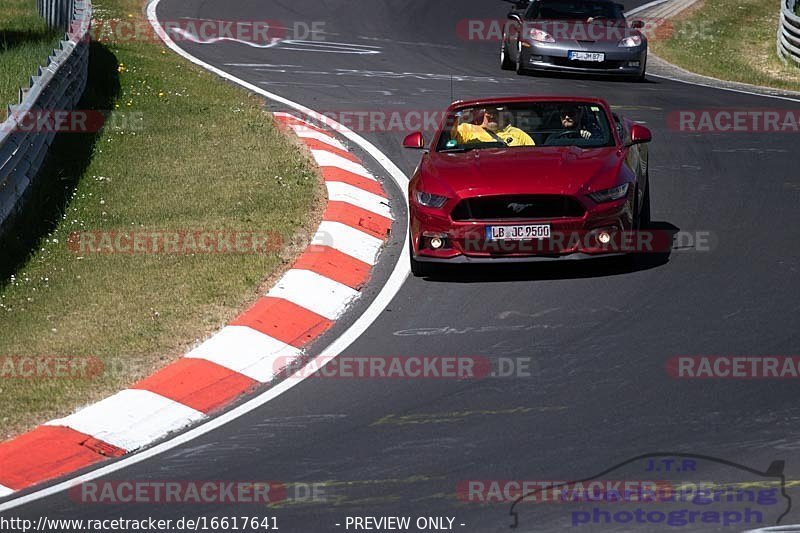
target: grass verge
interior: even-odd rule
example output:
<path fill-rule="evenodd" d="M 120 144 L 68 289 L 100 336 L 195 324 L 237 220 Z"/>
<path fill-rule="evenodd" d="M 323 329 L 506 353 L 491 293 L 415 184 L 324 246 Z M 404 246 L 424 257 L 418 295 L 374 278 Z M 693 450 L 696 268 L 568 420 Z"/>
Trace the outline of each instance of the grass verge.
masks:
<path fill-rule="evenodd" d="M 190 345 L 225 324 L 258 295 L 268 278 L 284 268 L 283 250 L 257 254 L 77 254 L 66 245 L 72 231 L 237 231 L 290 234 L 315 228 L 321 215 L 323 192 L 315 167 L 302 147 L 275 129 L 260 100 L 192 65 L 151 40 L 92 43 L 89 87 L 80 108 L 113 111 L 102 132 L 60 135 L 22 215 L 0 246 L 0 427 L 4 439 L 119 390 L 182 355 Z M 52 356 L 101 359 L 104 371 L 95 376 L 65 379 L 21 379 L 17 361 Z M 131 20 L 146 25 L 139 0 L 95 0 L 96 18 Z"/>
<path fill-rule="evenodd" d="M 7 117 L 7 105 L 18 103 L 18 94 L 21 87 L 27 88 L 30 76 L 36 73 L 38 67 L 44 65 L 53 48 L 57 47 L 63 32 L 51 30 L 38 13 L 35 0 L 3 0 L 0 16 L 0 122 Z"/>
<path fill-rule="evenodd" d="M 779 19 L 779 5 L 773 0 L 741 0 L 733 4 L 728 0 L 706 0 L 676 17 L 673 21 L 675 31 L 668 39 L 651 41 L 651 50 L 657 55 L 674 64 L 693 72 L 721 79 L 791 90 L 800 90 L 800 68 L 792 65 L 784 65 L 777 55 L 776 41 Z"/>

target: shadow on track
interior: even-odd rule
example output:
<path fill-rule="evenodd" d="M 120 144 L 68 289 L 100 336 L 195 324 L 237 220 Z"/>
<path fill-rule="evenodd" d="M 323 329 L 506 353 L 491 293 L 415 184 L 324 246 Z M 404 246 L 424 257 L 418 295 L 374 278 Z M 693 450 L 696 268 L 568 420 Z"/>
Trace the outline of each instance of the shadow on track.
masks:
<path fill-rule="evenodd" d="M 518 75 L 522 78 L 533 78 L 556 79 L 582 81 L 601 81 L 639 85 L 657 84 L 659 82 L 646 77 L 644 80 L 635 79 L 630 77 L 605 75 L 600 74 L 551 71 L 528 71 Z"/>
<path fill-rule="evenodd" d="M 485 283 L 494 282 L 552 280 L 594 278 L 622 275 L 656 268 L 668 263 L 671 249 L 664 252 L 632 254 L 623 256 L 604 257 L 582 260 L 566 260 L 545 262 L 447 265 L 431 263 L 426 266 L 431 270 L 423 279 L 430 281 L 449 283 Z M 672 237 L 679 232 L 679 228 L 667 222 L 653 222 L 648 229 L 667 233 Z"/>

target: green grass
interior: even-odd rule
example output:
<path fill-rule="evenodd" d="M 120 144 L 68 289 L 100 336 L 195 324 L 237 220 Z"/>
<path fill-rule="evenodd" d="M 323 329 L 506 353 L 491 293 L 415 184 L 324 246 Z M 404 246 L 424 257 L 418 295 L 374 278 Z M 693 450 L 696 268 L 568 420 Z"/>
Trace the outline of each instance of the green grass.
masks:
<path fill-rule="evenodd" d="M 668 40 L 651 40 L 651 48 L 655 54 L 690 71 L 722 79 L 786 89 L 800 90 L 800 68 L 792 65 L 784 65 L 777 56 L 776 45 L 780 5 L 773 0 L 741 0 L 734 2 L 727 0 L 707 0 L 674 20 L 675 32 Z"/>
<path fill-rule="evenodd" d="M 285 236 L 317 227 L 324 195 L 317 171 L 301 145 L 277 131 L 260 100 L 194 66 L 153 42 L 92 43 L 89 88 L 80 106 L 85 109 L 113 110 L 115 124 L 98 133 L 61 135 L 15 230 L 0 247 L 0 358 L 48 356 L 98 357 L 109 369 L 93 379 L 73 380 L 56 379 L 30 380 L 0 378 L 0 440 L 118 391 L 183 354 L 188 346 L 222 326 L 258 296 L 270 278 L 286 267 L 284 253 L 253 254 L 175 255 L 74 254 L 66 245 L 70 232 L 100 230 L 227 230 L 277 232 Z M 95 0 L 96 17 L 142 17 L 140 0 Z"/>
<path fill-rule="evenodd" d="M 36 0 L 4 0 L 0 12 L 0 121 L 6 118 L 8 104 L 17 104 L 20 87 L 27 88 L 30 76 L 36 73 L 39 66 L 44 66 L 53 48 L 57 47 L 63 32 L 51 30 L 37 13 Z"/>

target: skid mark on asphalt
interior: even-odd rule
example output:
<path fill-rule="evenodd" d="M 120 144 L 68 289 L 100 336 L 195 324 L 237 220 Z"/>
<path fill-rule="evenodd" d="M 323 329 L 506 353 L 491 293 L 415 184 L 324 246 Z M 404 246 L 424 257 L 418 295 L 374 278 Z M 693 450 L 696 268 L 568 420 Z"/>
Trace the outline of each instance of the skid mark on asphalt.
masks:
<path fill-rule="evenodd" d="M 413 328 L 394 331 L 393 336 L 427 336 L 450 335 L 462 335 L 480 333 L 517 332 L 533 331 L 539 329 L 560 329 L 564 328 L 579 329 L 592 328 L 598 326 L 601 322 L 591 321 L 567 324 L 534 324 L 500 325 L 464 326 L 451 326 L 433 327 Z"/>
<path fill-rule="evenodd" d="M 409 425 L 436 424 L 460 422 L 467 419 L 475 417 L 491 416 L 516 415 L 532 413 L 557 412 L 569 409 L 565 406 L 544 406 L 540 407 L 517 407 L 505 409 L 456 411 L 439 413 L 428 413 L 404 415 L 389 414 L 370 424 L 370 427 L 385 425 Z"/>

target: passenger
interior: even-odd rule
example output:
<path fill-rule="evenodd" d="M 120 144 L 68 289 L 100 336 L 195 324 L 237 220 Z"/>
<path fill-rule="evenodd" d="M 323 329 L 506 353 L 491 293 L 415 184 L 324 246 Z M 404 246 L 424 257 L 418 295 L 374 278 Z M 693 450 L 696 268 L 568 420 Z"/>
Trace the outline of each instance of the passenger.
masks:
<path fill-rule="evenodd" d="M 511 124 L 512 114 L 503 108 L 488 108 L 484 109 L 475 109 L 473 115 L 476 119 L 477 124 L 472 123 L 468 120 L 458 125 L 452 136 L 460 145 L 476 143 L 486 143 L 501 142 L 508 146 L 535 146 L 534 141 L 527 133 Z"/>

